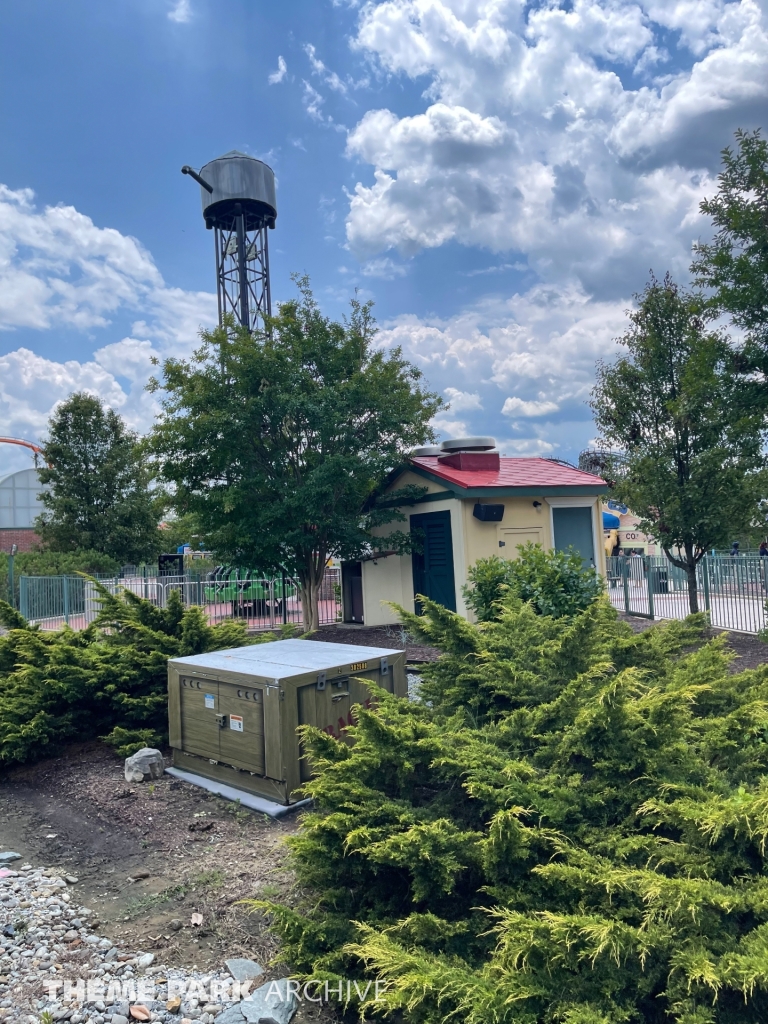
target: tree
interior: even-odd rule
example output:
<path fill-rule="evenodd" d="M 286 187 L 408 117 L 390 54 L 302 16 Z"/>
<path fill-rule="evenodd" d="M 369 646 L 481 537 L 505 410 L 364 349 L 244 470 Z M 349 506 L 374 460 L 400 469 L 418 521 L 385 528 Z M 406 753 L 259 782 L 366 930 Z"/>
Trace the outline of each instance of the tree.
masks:
<path fill-rule="evenodd" d="M 298 278 L 299 298 L 282 304 L 268 334 L 259 338 L 230 324 L 202 335 L 203 345 L 190 362 L 168 359 L 163 365 L 164 404 L 152 441 L 163 478 L 172 484 L 178 513 L 195 513 L 204 534 L 219 557 L 267 573 L 285 568 L 299 578 L 305 629 L 317 628 L 319 589 L 329 557 L 354 558 L 379 543 L 405 551 L 410 541 L 407 532 L 397 530 L 380 543 L 371 538 L 370 527 L 405 519 L 395 508 L 378 507 L 371 499 L 386 476 L 412 447 L 434 437 L 428 422 L 442 401 L 423 387 L 420 371 L 404 360 L 398 348 L 387 354 L 372 347 L 375 330 L 370 305 L 352 301 L 351 317 L 340 324 L 323 315 L 314 300 L 306 278 Z"/>
<path fill-rule="evenodd" d="M 729 313 L 736 324 L 746 329 L 763 350 L 763 358 L 768 357 L 768 200 L 768 143 L 758 130 L 750 133 L 740 130 L 735 133 L 738 145 L 736 153 L 728 147 L 722 151 L 723 168 L 718 178 L 719 188 L 714 198 L 704 200 L 700 205 L 701 211 L 711 217 L 717 231 L 712 243 L 699 243 L 694 246 L 695 259 L 692 268 L 700 284 L 712 290 L 712 304 L 720 311 Z"/>
<path fill-rule="evenodd" d="M 40 482 L 50 488 L 41 492 L 41 501 L 45 508 L 34 524 L 47 547 L 64 552 L 85 549 L 106 554 L 121 562 L 136 562 L 157 552 L 159 540 L 156 514 L 147 463 L 141 455 L 136 434 L 129 430 L 122 418 L 93 395 L 75 392 L 56 409 L 49 422 L 49 434 L 43 445 L 43 458 L 48 465 L 38 470 Z"/>
<path fill-rule="evenodd" d="M 730 536 L 748 525 L 757 510 L 763 478 L 762 419 L 746 393 L 749 383 L 730 371 L 732 352 L 724 335 L 707 325 L 699 297 L 680 291 L 667 274 L 662 283 L 653 278 L 638 299 L 638 308 L 628 313 L 631 326 L 620 341 L 629 351 L 612 365 L 600 364 L 591 403 L 599 430 L 608 445 L 622 448 L 628 456 L 626 471 L 614 491 L 642 519 L 638 527 L 658 540 L 671 563 L 686 571 L 691 612 L 698 611 L 696 566 L 709 548 L 726 544 Z"/>

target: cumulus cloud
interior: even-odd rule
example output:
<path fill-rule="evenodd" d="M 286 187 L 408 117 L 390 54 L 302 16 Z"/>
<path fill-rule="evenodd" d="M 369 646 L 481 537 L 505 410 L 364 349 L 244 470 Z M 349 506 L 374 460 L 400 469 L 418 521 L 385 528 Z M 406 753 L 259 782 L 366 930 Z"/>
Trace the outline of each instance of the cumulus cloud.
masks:
<path fill-rule="evenodd" d="M 215 296 L 166 286 L 149 252 L 137 241 L 113 229 L 96 227 L 90 218 L 70 206 L 36 208 L 31 190 L 13 191 L 0 184 L 0 328 L 7 344 L 16 328 L 89 330 L 109 327 L 114 316 L 135 313 L 139 318 L 133 323 L 131 335 L 99 348 L 88 361 L 54 361 L 21 347 L 0 356 L 0 432 L 35 439 L 42 436 L 53 407 L 75 389 L 95 393 L 123 415 L 135 429 L 146 430 L 156 412 L 156 402 L 144 389 L 155 357 L 188 354 L 194 346 L 201 326 L 213 326 L 217 317 Z M 10 455 L 3 451 L 4 468 Z"/>
<path fill-rule="evenodd" d="M 754 0 L 645 0 L 576 0 L 571 4 L 522 5 L 516 0 L 386 0 L 363 8 L 354 45 L 388 72 L 429 79 L 423 112 L 401 116 L 389 109 L 369 110 L 349 134 L 347 153 L 372 167 L 373 182 L 359 182 L 350 198 L 346 232 L 350 246 L 364 258 L 394 248 L 408 255 L 453 241 L 494 251 L 523 253 L 542 280 L 578 282 L 589 291 L 620 296 L 652 265 L 685 273 L 692 239 L 707 228 L 697 215 L 700 198 L 713 190 L 719 150 L 739 124 L 751 123 L 768 98 L 768 33 L 766 17 Z M 632 79 L 633 67 L 646 72 L 668 56 L 662 42 L 672 30 L 680 40 L 668 73 L 652 81 Z"/>
<path fill-rule="evenodd" d="M 369 109 L 347 135 L 347 156 L 366 168 L 349 196 L 346 229 L 348 246 L 365 261 L 387 259 L 395 251 L 406 257 L 450 243 L 484 248 L 500 256 L 499 265 L 527 268 L 534 282 L 528 291 L 506 299 L 488 295 L 451 319 L 399 316 L 387 329 L 440 389 L 461 378 L 463 389 L 480 395 L 485 409 L 468 412 L 466 425 L 477 433 L 513 429 L 506 446 L 520 452 L 541 452 L 558 442 L 568 447 L 586 442 L 592 429 L 585 401 L 593 381 L 595 359 L 611 356 L 633 293 L 642 289 L 650 268 L 686 279 L 694 240 L 710 231 L 699 211 L 700 199 L 715 192 L 721 148 L 731 142 L 734 129 L 761 123 L 768 98 L 768 7 L 757 0 L 560 0 L 539 4 L 508 0 L 383 0 L 362 6 L 352 46 L 382 74 L 418 81 L 424 90 L 415 110 Z"/>
<path fill-rule="evenodd" d="M 278 66 L 277 70 L 268 76 L 268 84 L 278 84 L 283 81 L 287 73 L 287 65 L 285 60 L 280 54 L 278 57 Z"/>
<path fill-rule="evenodd" d="M 557 411 L 559 407 L 557 402 L 545 400 L 525 400 L 518 397 L 509 397 L 505 400 L 502 410 L 502 414 L 513 417 L 540 417 Z"/>
<path fill-rule="evenodd" d="M 482 410 L 483 406 L 479 393 L 473 393 L 463 392 L 450 386 L 443 389 L 446 399 L 450 404 L 450 411 L 455 412 L 474 410 Z"/>

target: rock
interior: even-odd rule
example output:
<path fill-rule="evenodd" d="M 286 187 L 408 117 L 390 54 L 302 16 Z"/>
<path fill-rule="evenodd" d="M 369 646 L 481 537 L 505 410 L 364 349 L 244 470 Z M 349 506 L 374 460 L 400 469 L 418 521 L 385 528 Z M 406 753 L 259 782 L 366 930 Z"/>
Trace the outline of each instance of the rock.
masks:
<path fill-rule="evenodd" d="M 153 748 L 142 748 L 130 757 L 126 758 L 124 772 L 126 781 L 130 783 L 137 783 L 161 778 L 164 773 L 164 760 L 160 751 Z"/>
<path fill-rule="evenodd" d="M 111 1024 L 130 1024 L 128 1018 L 122 1014 L 113 1014 L 111 1020 Z"/>
<path fill-rule="evenodd" d="M 138 958 L 137 965 L 140 969 L 145 970 L 153 964 L 155 958 L 154 954 L 150 953 L 145 953 Z"/>
<path fill-rule="evenodd" d="M 139 869 L 132 873 L 129 877 L 129 881 L 135 881 L 145 879 L 151 877 L 151 872 L 147 869 Z"/>
<path fill-rule="evenodd" d="M 135 1004 L 130 1009 L 130 1016 L 136 1020 L 145 1022 L 151 1019 L 150 1011 L 143 1004 Z"/>
<path fill-rule="evenodd" d="M 118 955 L 118 951 L 116 947 L 111 947 L 106 953 L 103 958 L 103 962 L 109 962 L 115 959 Z"/>
<path fill-rule="evenodd" d="M 255 979 L 264 974 L 263 968 L 257 963 L 250 959 L 244 958 L 233 958 L 225 961 L 225 965 L 232 976 L 236 981 L 241 982 Z"/>
<path fill-rule="evenodd" d="M 288 989 L 288 979 L 284 978 L 267 983 L 258 989 L 249 997 L 241 1002 L 239 1006 L 246 1020 L 251 1024 L 257 1024 L 264 1019 L 272 1021 L 276 1024 L 288 1024 L 296 1011 L 298 1004 L 296 994 Z"/>
<path fill-rule="evenodd" d="M 181 1004 L 181 999 L 179 996 L 175 996 L 167 1001 L 165 1005 L 168 1012 L 172 1013 L 176 1013 L 179 1011 Z"/>
<path fill-rule="evenodd" d="M 216 1017 L 216 1024 L 244 1024 L 245 1020 L 239 1004 L 234 1004 L 225 1009 L 220 1015 Z"/>
<path fill-rule="evenodd" d="M 178 919 L 172 919 L 169 924 L 169 928 L 173 931 L 179 931 L 183 926 L 183 922 Z"/>
<path fill-rule="evenodd" d="M 68 884 L 73 885 L 79 883 L 79 878 L 73 875 L 66 874 L 68 875 L 64 875 L 64 879 Z"/>
<path fill-rule="evenodd" d="M 21 855 L 13 851 L 7 851 L 3 852 L 0 852 L 0 863 L 9 863 L 19 859 L 21 859 Z"/>
<path fill-rule="evenodd" d="M 193 913 L 190 918 L 190 922 L 192 926 L 198 927 L 202 926 L 203 922 L 203 916 L 199 913 Z"/>

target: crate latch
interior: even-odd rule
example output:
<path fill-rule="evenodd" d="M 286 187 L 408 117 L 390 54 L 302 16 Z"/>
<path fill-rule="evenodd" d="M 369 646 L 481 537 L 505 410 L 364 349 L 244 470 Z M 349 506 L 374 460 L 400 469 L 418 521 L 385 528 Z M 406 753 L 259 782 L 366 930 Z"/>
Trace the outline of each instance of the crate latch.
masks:
<path fill-rule="evenodd" d="M 325 671 L 318 673 L 316 685 L 317 690 L 324 690 L 326 686 L 326 672 Z"/>
<path fill-rule="evenodd" d="M 387 675 L 389 672 L 388 658 L 381 658 L 380 663 L 380 671 L 381 675 Z"/>

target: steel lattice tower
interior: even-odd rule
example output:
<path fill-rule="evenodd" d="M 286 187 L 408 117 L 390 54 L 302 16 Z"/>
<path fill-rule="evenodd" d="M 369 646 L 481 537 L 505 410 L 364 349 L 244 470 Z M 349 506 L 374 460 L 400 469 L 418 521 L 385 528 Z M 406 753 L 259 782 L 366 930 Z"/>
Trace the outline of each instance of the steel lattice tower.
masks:
<path fill-rule="evenodd" d="M 234 316 L 235 322 L 252 332 L 263 331 L 271 312 L 268 245 L 268 230 L 274 228 L 277 214 L 273 169 L 261 161 L 236 151 L 205 164 L 198 173 L 188 166 L 182 167 L 182 172 L 191 176 L 200 184 L 204 219 L 207 228 L 214 231 L 219 322 L 223 323 L 227 315 Z"/>

